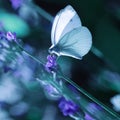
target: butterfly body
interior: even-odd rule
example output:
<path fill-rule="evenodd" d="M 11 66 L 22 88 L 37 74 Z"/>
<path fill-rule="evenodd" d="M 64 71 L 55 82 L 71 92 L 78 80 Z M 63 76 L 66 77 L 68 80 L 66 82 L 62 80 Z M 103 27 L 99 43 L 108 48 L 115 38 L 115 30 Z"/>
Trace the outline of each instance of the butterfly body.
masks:
<path fill-rule="evenodd" d="M 92 43 L 92 37 L 90 32 L 87 27 L 82 26 L 81 20 L 80 19 L 76 12 L 72 7 L 72 6 L 69 5 L 66 7 L 57 14 L 54 20 L 52 28 L 51 37 L 52 46 L 49 48 L 49 52 L 52 53 L 53 53 L 59 56 L 67 56 L 75 58 L 80 59 L 86 54 L 87 54 L 91 47 Z"/>

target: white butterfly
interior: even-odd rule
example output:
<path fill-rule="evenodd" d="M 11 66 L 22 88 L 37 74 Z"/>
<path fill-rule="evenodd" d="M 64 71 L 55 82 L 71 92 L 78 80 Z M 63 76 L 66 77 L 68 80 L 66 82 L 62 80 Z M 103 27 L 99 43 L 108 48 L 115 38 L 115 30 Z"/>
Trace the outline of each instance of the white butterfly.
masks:
<path fill-rule="evenodd" d="M 71 57 L 75 58 L 80 59 L 86 54 L 87 54 L 91 47 L 92 43 L 92 37 L 90 32 L 87 27 L 82 26 L 81 20 L 76 12 L 72 7 L 73 6 L 68 5 L 57 14 L 54 20 L 51 33 L 51 39 L 52 45 L 49 49 L 49 52 L 52 53 L 56 54 L 56 55 L 60 56 L 62 55 Z"/>

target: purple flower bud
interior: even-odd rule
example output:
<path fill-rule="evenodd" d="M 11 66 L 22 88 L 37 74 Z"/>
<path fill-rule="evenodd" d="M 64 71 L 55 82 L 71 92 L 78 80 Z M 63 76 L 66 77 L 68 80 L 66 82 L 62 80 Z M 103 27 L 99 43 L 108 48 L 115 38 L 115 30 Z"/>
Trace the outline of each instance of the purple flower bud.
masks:
<path fill-rule="evenodd" d="M 56 57 L 53 53 L 52 55 L 48 55 L 47 58 L 47 62 L 45 66 L 45 67 L 48 72 L 53 71 L 56 69 L 57 65 L 56 61 Z"/>
<path fill-rule="evenodd" d="M 85 114 L 85 120 L 96 120 L 89 115 L 90 114 Z"/>
<path fill-rule="evenodd" d="M 55 92 L 55 94 L 59 93 L 56 88 L 49 84 L 45 86 L 45 91 L 50 94 L 54 94 Z"/>
<path fill-rule="evenodd" d="M 10 0 L 11 3 L 13 8 L 16 9 L 18 9 L 22 4 L 23 0 Z"/>
<path fill-rule="evenodd" d="M 9 41 L 17 39 L 16 38 L 16 34 L 11 32 L 7 32 L 6 36 Z"/>
<path fill-rule="evenodd" d="M 61 98 L 61 94 L 60 93 L 56 88 L 49 84 L 44 86 L 45 94 L 48 99 L 55 100 L 59 100 Z"/>
<path fill-rule="evenodd" d="M 59 107 L 61 110 L 64 116 L 72 115 L 78 111 L 78 107 L 73 101 L 67 100 L 64 98 L 63 98 L 60 100 Z"/>

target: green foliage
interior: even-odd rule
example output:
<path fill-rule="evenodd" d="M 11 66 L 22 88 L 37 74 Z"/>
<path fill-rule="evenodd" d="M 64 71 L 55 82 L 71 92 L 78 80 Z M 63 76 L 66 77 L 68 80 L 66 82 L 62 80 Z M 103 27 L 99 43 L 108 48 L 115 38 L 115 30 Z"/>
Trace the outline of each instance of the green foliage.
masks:
<path fill-rule="evenodd" d="M 25 21 L 23 20 L 18 16 L 14 14 L 11 14 L 6 12 L 0 11 L 0 21 L 3 25 L 5 30 L 8 31 L 14 32 L 17 33 L 18 36 L 24 37 L 29 34 L 30 30 L 29 27 Z"/>

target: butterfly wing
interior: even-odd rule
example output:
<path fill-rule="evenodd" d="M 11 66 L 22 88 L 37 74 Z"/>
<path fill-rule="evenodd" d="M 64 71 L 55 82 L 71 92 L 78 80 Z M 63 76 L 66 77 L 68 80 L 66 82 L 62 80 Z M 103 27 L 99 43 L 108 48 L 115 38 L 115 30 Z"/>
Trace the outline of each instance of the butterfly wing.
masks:
<path fill-rule="evenodd" d="M 58 43 L 50 48 L 50 51 L 54 53 L 55 53 L 60 56 L 61 55 L 67 56 L 75 58 L 80 59 L 86 54 L 87 54 L 91 47 L 92 43 L 92 37 L 90 31 L 89 32 L 88 28 L 84 27 L 79 27 L 71 31 L 62 37 Z"/>
<path fill-rule="evenodd" d="M 81 21 L 75 10 L 72 8 L 73 7 L 69 5 L 67 6 L 57 14 L 54 20 L 51 33 L 51 39 L 52 45 L 53 45 L 57 44 L 60 39 L 67 33 L 74 29 L 75 28 L 80 27 L 81 25 Z"/>

